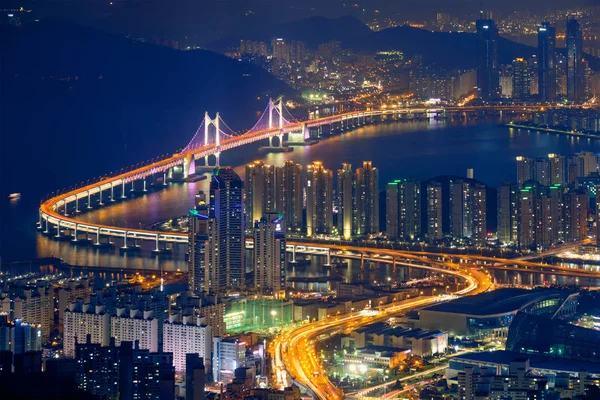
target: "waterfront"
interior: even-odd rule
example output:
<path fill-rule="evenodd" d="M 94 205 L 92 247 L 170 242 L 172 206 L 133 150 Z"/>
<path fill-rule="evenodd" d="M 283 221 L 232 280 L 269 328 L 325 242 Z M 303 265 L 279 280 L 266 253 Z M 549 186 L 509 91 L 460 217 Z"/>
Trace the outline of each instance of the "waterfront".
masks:
<path fill-rule="evenodd" d="M 460 124 L 433 120 L 417 122 L 397 122 L 366 126 L 323 141 L 313 146 L 296 148 L 293 152 L 261 155 L 258 151 L 259 143 L 228 151 L 222 155 L 222 163 L 237 166 L 236 170 L 243 177 L 243 165 L 255 159 L 263 159 L 268 163 L 280 165 L 287 159 L 305 165 L 315 160 L 322 160 L 326 167 L 335 171 L 344 162 L 351 162 L 356 169 L 363 160 L 372 160 L 380 170 L 380 190 L 390 180 L 401 178 L 427 179 L 437 175 L 448 174 L 464 176 L 467 168 L 474 168 L 476 178 L 491 186 L 496 186 L 506 180 L 515 180 L 515 156 L 522 155 L 532 157 L 543 156 L 550 152 L 568 154 L 583 151 L 600 152 L 600 141 L 509 128 L 497 125 L 496 121 L 483 124 Z M 149 257 L 149 250 L 142 256 L 130 255 L 120 256 L 117 251 L 108 250 L 98 251 L 89 247 L 75 246 L 38 235 L 33 227 L 37 216 L 35 193 L 27 193 L 28 198 L 20 202 L 3 205 L 3 213 L 9 223 L 13 222 L 16 228 L 4 241 L 5 246 L 1 253 L 5 260 L 28 258 L 32 256 L 57 256 L 74 265 L 92 265 L 172 270 L 185 269 L 185 249 L 175 249 L 172 256 L 159 259 Z M 146 226 L 152 223 L 186 213 L 193 204 L 195 194 L 207 185 L 208 180 L 184 184 L 171 184 L 168 189 L 149 193 L 131 200 L 96 210 L 81 216 L 81 220 L 132 227 Z"/>

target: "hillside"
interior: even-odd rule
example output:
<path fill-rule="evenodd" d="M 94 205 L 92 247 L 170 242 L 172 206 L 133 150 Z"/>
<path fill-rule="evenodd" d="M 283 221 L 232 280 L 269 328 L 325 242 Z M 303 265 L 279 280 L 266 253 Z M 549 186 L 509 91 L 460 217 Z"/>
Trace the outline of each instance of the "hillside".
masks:
<path fill-rule="evenodd" d="M 26 175 L 48 174 L 57 182 L 42 182 L 53 188 L 68 185 L 166 153 L 171 153 L 184 146 L 193 135 L 206 110 L 213 114 L 218 111 L 233 129 L 242 129 L 253 125 L 258 110 L 263 111 L 269 95 L 293 94 L 289 87 L 262 70 L 209 51 L 181 51 L 134 41 L 60 20 L 49 20 L 22 28 L 1 27 L 2 53 L 2 90 L 1 103 L 2 117 L 1 154 L 2 186 L 16 193 L 29 183 L 10 171 L 21 171 Z"/>
<path fill-rule="evenodd" d="M 371 34 L 372 32 L 368 27 L 355 17 L 347 16 L 338 18 L 314 17 L 281 24 L 268 25 L 256 25 L 248 26 L 244 32 L 217 40 L 208 44 L 207 48 L 218 51 L 222 51 L 232 48 L 238 47 L 240 43 L 240 39 L 257 40 L 270 43 L 272 38 L 277 37 L 283 37 L 289 40 L 299 40 L 304 41 L 309 48 L 316 48 L 318 44 L 334 40 L 338 40 L 349 46 L 356 40 Z"/>

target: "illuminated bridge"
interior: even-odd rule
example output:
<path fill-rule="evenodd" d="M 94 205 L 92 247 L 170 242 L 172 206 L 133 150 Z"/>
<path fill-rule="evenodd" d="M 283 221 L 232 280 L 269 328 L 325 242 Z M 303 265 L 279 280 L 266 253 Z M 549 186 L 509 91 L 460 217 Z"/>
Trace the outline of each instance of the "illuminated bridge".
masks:
<path fill-rule="evenodd" d="M 229 128 L 218 113 L 213 119 L 206 113 L 201 124 L 186 147 L 180 152 L 166 158 L 58 195 L 45 201 L 40 207 L 38 227 L 46 234 L 56 232 L 56 238 L 61 238 L 66 230 L 76 241 L 81 233 L 95 237 L 94 244 L 101 245 L 101 237 L 118 237 L 123 239 L 125 249 L 131 241 L 143 240 L 155 242 L 155 251 L 160 251 L 159 243 L 187 243 L 187 234 L 163 233 L 149 230 L 118 227 L 91 223 L 82 223 L 74 217 L 82 211 L 82 207 L 92 208 L 92 198 L 101 206 L 116 201 L 118 195 L 123 199 L 127 198 L 128 193 L 134 190 L 136 182 L 142 182 L 144 191 L 147 191 L 147 181 L 166 183 L 169 179 L 174 180 L 176 175 L 185 179 L 195 174 L 196 161 L 204 162 L 204 166 L 209 167 L 211 158 L 215 166 L 220 166 L 220 154 L 226 150 L 269 139 L 269 145 L 273 147 L 273 138 L 278 137 L 278 146 L 282 146 L 285 134 L 289 144 L 304 144 L 310 137 L 311 129 L 322 132 L 323 127 L 328 127 L 330 132 L 347 130 L 369 123 L 381 122 L 389 118 L 429 118 L 448 113 L 501 112 L 533 112 L 541 107 L 506 106 L 501 107 L 391 108 L 349 112 L 302 121 L 295 119 L 285 107 L 281 98 L 274 102 L 271 99 L 254 127 L 244 133 L 236 132 Z"/>

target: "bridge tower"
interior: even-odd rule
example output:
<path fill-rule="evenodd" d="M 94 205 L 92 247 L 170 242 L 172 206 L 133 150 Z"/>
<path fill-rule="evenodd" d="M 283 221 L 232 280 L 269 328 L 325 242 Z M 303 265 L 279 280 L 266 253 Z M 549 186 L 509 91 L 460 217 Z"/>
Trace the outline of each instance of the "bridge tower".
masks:
<path fill-rule="evenodd" d="M 278 134 L 279 142 L 279 147 L 284 147 L 282 146 L 283 140 L 283 133 L 281 133 L 281 129 L 283 128 L 283 98 L 279 97 L 274 103 L 270 97 L 269 102 L 269 129 L 273 129 L 273 111 L 277 111 L 278 115 L 278 127 L 280 130 L 280 133 Z M 273 147 L 272 142 L 272 135 L 269 138 L 269 147 Z"/>

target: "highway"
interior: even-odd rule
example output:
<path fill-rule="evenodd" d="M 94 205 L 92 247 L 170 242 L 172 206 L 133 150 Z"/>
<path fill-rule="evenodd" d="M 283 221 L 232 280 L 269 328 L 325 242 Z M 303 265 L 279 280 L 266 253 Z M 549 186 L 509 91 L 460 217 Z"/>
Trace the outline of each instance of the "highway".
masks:
<path fill-rule="evenodd" d="M 322 338 L 338 332 L 348 332 L 368 324 L 384 321 L 397 314 L 432 304 L 441 300 L 443 296 L 434 297 L 420 297 L 391 304 L 382 310 L 374 312 L 368 312 L 362 311 L 303 325 L 295 329 L 286 330 L 271 342 L 268 349 L 273 361 L 273 375 L 277 386 L 284 387 L 292 383 L 288 379 L 288 374 L 293 381 L 309 389 L 316 398 L 327 400 L 341 400 L 345 394 L 329 380 L 326 372 L 316 353 L 315 342 Z M 467 281 L 468 287 L 454 294 L 460 295 L 475 294 L 494 289 L 490 275 L 475 267 L 451 263 L 440 263 L 433 261 L 429 261 L 429 265 L 424 267 L 438 272 L 455 275 Z"/>

